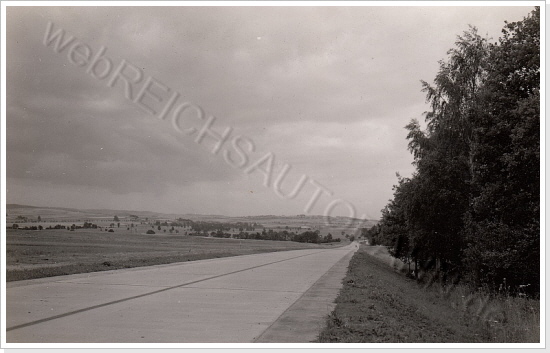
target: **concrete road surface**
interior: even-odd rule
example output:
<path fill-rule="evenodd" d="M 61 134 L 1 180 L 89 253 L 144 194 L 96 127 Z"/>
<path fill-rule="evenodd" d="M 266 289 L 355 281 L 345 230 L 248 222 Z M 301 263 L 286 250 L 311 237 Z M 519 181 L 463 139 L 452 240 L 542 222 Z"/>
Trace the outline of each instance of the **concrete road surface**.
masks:
<path fill-rule="evenodd" d="M 139 268 L 56 277 L 7 283 L 6 343 L 28 342 L 51 343 L 73 342 L 80 343 L 138 343 L 281 342 L 308 342 L 315 339 L 324 323 L 324 318 L 332 309 L 349 261 L 357 246 L 355 242 L 349 246 L 333 249 L 311 249 L 259 254 Z"/>

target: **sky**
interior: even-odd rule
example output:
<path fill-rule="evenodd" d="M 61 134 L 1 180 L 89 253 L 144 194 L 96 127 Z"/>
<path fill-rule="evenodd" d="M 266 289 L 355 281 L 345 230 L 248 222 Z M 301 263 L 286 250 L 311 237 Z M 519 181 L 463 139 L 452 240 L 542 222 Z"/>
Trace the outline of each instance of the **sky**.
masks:
<path fill-rule="evenodd" d="M 136 210 L 181 214 L 219 214 L 228 216 L 301 214 L 362 217 L 376 220 L 393 193 L 392 186 L 397 183 L 396 172 L 409 177 L 414 170 L 407 146 L 405 125 L 413 118 L 422 120 L 427 107 L 420 80 L 432 82 L 439 64 L 460 34 L 471 25 L 496 42 L 505 21 L 521 21 L 533 7 L 366 6 L 342 7 L 228 7 L 7 7 L 6 176 L 6 202 L 39 206 Z"/>

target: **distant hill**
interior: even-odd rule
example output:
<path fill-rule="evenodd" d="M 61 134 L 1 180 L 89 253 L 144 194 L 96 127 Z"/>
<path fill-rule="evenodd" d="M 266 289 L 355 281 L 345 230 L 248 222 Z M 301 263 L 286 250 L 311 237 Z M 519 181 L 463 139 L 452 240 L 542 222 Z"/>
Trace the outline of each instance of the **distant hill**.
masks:
<path fill-rule="evenodd" d="M 237 217 L 218 215 L 184 214 L 170 214 L 147 211 L 119 210 L 103 209 L 80 209 L 56 207 L 47 207 L 13 204 L 7 204 L 7 223 L 13 223 L 23 218 L 34 221 L 40 216 L 43 221 L 69 221 L 73 222 L 97 219 L 113 218 L 116 214 L 121 220 L 128 219 L 132 216 L 136 216 L 141 219 L 157 220 L 174 220 L 178 218 L 189 219 L 195 221 L 235 223 L 240 222 L 257 223 L 269 228 L 282 228 L 286 227 L 320 229 L 326 227 L 326 217 L 319 215 L 302 215 L 288 216 L 266 215 Z M 330 217 L 330 228 L 340 229 L 351 223 L 360 224 L 360 220 L 346 217 Z M 379 222 L 376 220 L 368 220 L 363 223 L 363 226 L 369 227 Z"/>
<path fill-rule="evenodd" d="M 8 209 L 26 208 L 39 208 L 41 207 L 25 205 L 13 204 L 8 204 L 6 205 Z"/>

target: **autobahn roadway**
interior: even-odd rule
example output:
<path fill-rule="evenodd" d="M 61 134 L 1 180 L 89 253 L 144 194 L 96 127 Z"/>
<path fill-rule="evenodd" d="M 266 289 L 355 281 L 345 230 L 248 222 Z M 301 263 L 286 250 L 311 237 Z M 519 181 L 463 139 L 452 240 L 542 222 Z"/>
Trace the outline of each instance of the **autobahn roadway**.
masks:
<path fill-rule="evenodd" d="M 332 309 L 350 259 L 359 246 L 355 243 L 334 249 L 310 249 L 258 254 L 112 271 L 63 276 L 7 283 L 6 296 L 6 336 L 7 348 L 25 347 L 17 343 L 194 343 L 309 342 L 315 339 Z"/>

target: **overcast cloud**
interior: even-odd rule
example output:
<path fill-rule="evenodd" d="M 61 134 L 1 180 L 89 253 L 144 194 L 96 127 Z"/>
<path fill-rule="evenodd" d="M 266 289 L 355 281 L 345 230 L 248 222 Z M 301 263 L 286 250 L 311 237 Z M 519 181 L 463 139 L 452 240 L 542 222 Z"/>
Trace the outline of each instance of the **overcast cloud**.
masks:
<path fill-rule="evenodd" d="M 533 8 L 527 7 L 88 7 L 7 7 L 7 202 L 44 206 L 133 209 L 164 212 L 239 215 L 301 215 L 317 187 L 308 182 L 294 200 L 283 199 L 275 194 L 272 185 L 285 163 L 291 166 L 281 189 L 287 194 L 304 174 L 332 191 L 332 196 L 322 194 L 310 213 L 321 215 L 332 200 L 343 199 L 354 205 L 358 215 L 376 219 L 392 194 L 396 171 L 407 177 L 413 170 L 403 127 L 413 118 L 421 119 L 426 107 L 419 80 L 433 81 L 440 60 L 470 23 L 496 41 L 505 22 L 521 20 Z M 235 161 L 240 160 L 228 141 L 216 156 L 211 151 L 216 141 L 207 137 L 198 145 L 194 136 L 176 132 L 169 119 L 161 121 L 126 98 L 122 81 L 109 88 L 108 79 L 98 80 L 70 61 L 67 54 L 71 46 L 59 53 L 42 43 L 50 20 L 55 31 L 60 28 L 96 53 L 103 45 L 115 68 L 123 59 L 139 68 L 144 77 L 135 90 L 150 76 L 181 94 L 178 103 L 191 102 L 203 108 L 207 114 L 217 116 L 211 128 L 221 134 L 228 127 L 232 127 L 231 137 L 243 135 L 256 145 L 253 153 L 241 142 L 250 166 L 271 151 L 275 161 L 269 189 L 264 184 L 264 176 L 258 169 L 247 173 L 226 163 L 222 151 L 230 149 Z M 200 129 L 203 122 L 186 115 L 184 124 Z M 143 101 L 158 111 L 164 106 L 148 98 Z M 346 207 L 336 207 L 333 215 L 349 215 Z"/>

